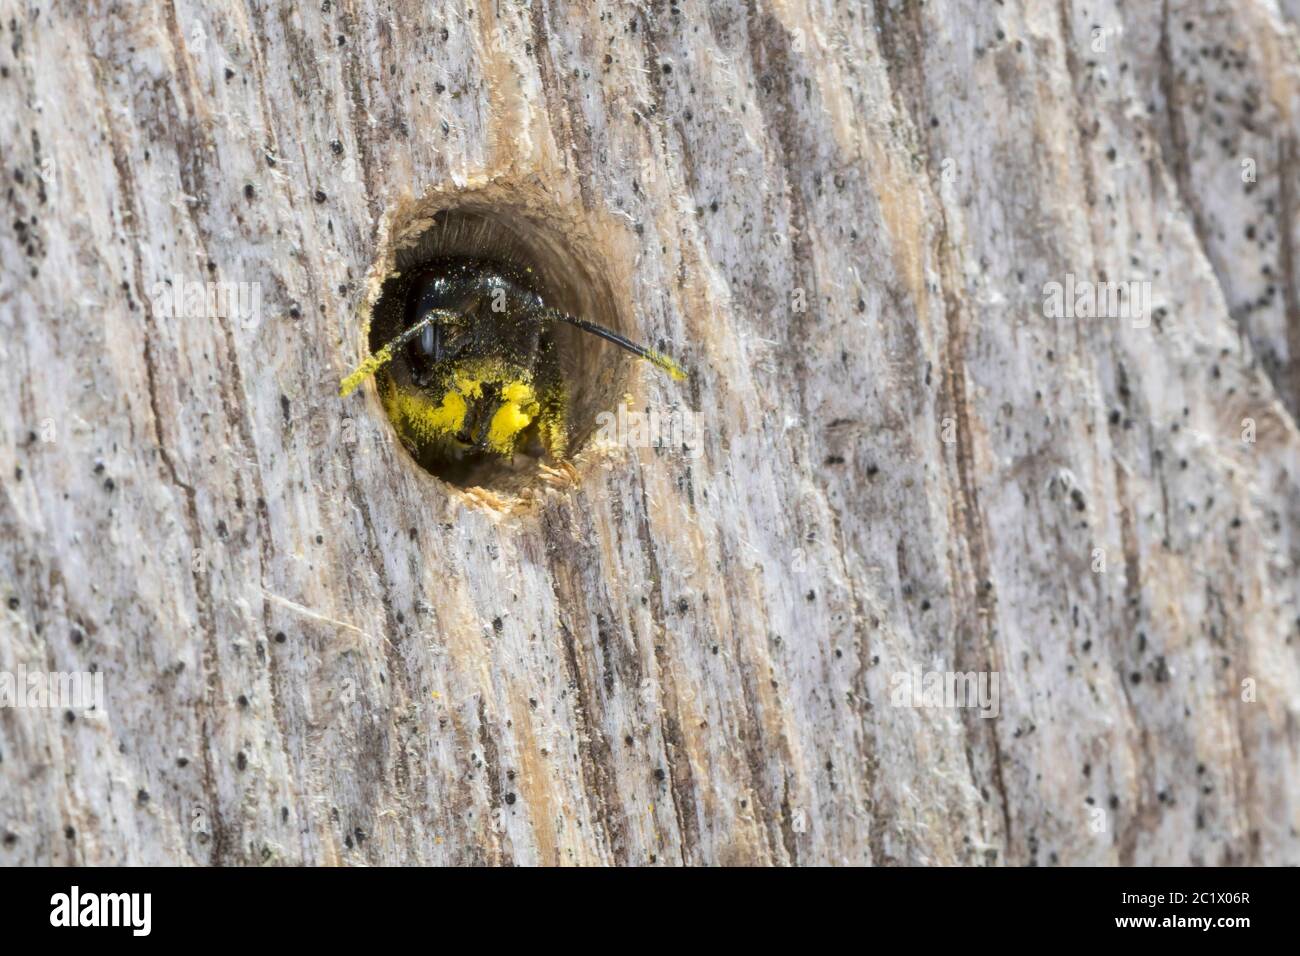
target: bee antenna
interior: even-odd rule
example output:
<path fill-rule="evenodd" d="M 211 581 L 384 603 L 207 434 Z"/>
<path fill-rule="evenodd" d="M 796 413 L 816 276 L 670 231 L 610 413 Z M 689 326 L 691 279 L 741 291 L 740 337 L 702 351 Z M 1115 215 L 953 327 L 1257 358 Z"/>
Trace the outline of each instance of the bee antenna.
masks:
<path fill-rule="evenodd" d="M 369 356 L 352 372 L 341 381 L 339 393 L 341 397 L 347 397 L 363 382 L 391 360 L 400 348 L 404 346 L 435 321 L 454 318 L 456 313 L 446 310 L 432 309 L 419 321 L 393 338 L 381 348 Z"/>
<path fill-rule="evenodd" d="M 634 354 L 650 362 L 666 372 L 675 380 L 682 380 L 686 378 L 686 372 L 671 358 L 656 350 L 638 345 L 617 332 L 559 310 L 551 308 L 544 310 L 544 317 L 565 323 L 609 341 Z"/>

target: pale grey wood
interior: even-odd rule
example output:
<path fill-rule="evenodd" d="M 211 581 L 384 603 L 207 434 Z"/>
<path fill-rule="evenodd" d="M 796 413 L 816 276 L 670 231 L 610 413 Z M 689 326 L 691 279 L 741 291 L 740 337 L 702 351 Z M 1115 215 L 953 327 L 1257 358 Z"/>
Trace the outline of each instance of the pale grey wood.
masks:
<path fill-rule="evenodd" d="M 0 127 L 5 215 L 0 230 L 0 592 L 0 667 L 104 673 L 108 716 L 67 722 L 60 711 L 0 710 L 0 864 L 30 863 L 1299 863 L 1300 625 L 1300 280 L 1296 277 L 1298 40 L 1293 2 L 875 3 L 219 3 L 29 4 L 0 0 Z M 465 495 L 427 477 L 392 440 L 372 388 L 340 401 L 336 384 L 363 352 L 359 316 L 392 224 L 426 203 L 486 190 L 490 202 L 523 203 L 594 253 L 636 333 L 671 345 L 693 369 L 688 386 L 624 365 L 636 403 L 686 401 L 704 427 L 703 455 L 590 445 L 574 461 L 580 481 L 544 480 L 528 502 Z M 1067 277 L 1151 282 L 1155 321 L 1046 318 L 1043 286 Z M 1001 715 L 891 705 L 891 675 L 915 669 L 998 672 Z M 168 318 L 151 295 L 170 276 L 261 284 L 260 322 Z"/>

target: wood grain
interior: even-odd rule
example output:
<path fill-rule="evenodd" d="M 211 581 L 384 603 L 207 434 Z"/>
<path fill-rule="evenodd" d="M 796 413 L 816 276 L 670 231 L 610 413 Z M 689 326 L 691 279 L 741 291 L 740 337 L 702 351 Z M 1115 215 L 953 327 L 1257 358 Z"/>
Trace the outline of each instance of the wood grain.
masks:
<path fill-rule="evenodd" d="M 162 2 L 0 3 L 0 135 L 5 215 L 0 227 L 0 668 L 104 674 L 106 717 L 0 708 L 0 863 L 383 864 L 1300 864 L 1300 433 L 1300 282 L 1296 267 L 1300 65 L 1294 0 L 1024 3 L 785 0 L 655 3 Z M 687 407 L 702 426 L 700 448 L 626 448 L 595 440 L 524 498 L 465 492 L 430 478 L 396 444 L 371 387 L 340 401 L 337 382 L 364 355 L 363 313 L 394 230 L 420 204 L 475 197 L 521 204 L 589 251 L 640 339 L 669 346 L 692 370 L 682 387 L 641 366 L 620 365 L 634 409 Z M 1151 321 L 1046 316 L 1044 287 L 1066 279 L 1151 282 Z M 960 708 L 895 706 L 895 676 L 918 670 L 997 674 L 998 718 Z M 258 316 L 175 316 L 153 293 L 169 279 L 257 284 Z"/>

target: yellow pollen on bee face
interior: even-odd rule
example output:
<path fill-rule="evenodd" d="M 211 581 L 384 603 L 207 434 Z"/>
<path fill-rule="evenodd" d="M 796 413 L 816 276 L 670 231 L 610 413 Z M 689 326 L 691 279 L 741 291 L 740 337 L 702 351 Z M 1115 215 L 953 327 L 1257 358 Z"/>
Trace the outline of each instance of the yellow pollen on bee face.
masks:
<path fill-rule="evenodd" d="M 488 443 L 495 451 L 507 455 L 513 450 L 516 438 L 532 421 L 539 409 L 532 386 L 522 381 L 511 381 L 501 388 L 502 402 L 494 414 L 489 427 Z"/>
<path fill-rule="evenodd" d="M 511 377 L 513 370 L 497 367 L 456 372 L 448 390 L 437 401 L 416 390 L 397 388 L 381 389 L 386 410 L 399 431 L 426 442 L 440 436 L 459 436 L 465 429 L 472 403 L 483 399 L 486 386 L 499 382 L 500 401 L 487 425 L 486 445 L 494 452 L 508 456 L 515 451 L 520 435 L 540 414 L 540 405 L 532 384 L 525 379 Z"/>
<path fill-rule="evenodd" d="M 450 391 L 444 395 L 440 405 L 431 409 L 428 414 L 430 426 L 437 430 L 458 432 L 463 426 L 468 407 L 463 395 L 456 391 Z"/>
<path fill-rule="evenodd" d="M 481 396 L 483 383 L 480 378 L 462 373 L 456 373 L 453 389 L 466 398 L 477 398 Z"/>
<path fill-rule="evenodd" d="M 448 391 L 439 403 L 435 403 L 420 393 L 399 389 L 389 389 L 384 397 L 384 403 L 391 420 L 398 425 L 400 431 L 408 431 L 423 440 L 428 440 L 440 434 L 454 434 L 460 431 L 463 427 L 468 408 L 465 398 L 457 391 Z"/>
<path fill-rule="evenodd" d="M 522 381 L 511 381 L 504 385 L 501 392 L 503 401 L 523 405 L 533 402 L 535 398 L 532 386 Z"/>

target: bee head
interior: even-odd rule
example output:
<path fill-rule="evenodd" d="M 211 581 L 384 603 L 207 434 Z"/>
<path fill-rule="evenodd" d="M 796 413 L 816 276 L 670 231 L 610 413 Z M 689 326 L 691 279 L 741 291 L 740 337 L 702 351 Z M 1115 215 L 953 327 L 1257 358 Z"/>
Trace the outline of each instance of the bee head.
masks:
<path fill-rule="evenodd" d="M 525 447 L 526 435 L 554 458 L 563 458 L 568 441 L 567 396 L 563 370 L 552 333 L 557 326 L 571 327 L 605 340 L 649 361 L 678 379 L 685 375 L 669 357 L 630 341 L 618 332 L 549 305 L 530 266 L 469 258 L 441 258 L 390 279 L 394 305 L 382 313 L 372 333 L 382 344 L 340 383 L 340 395 L 347 396 L 370 376 L 383 369 L 378 391 L 388 414 L 408 448 L 423 458 L 461 462 L 497 457 L 508 458 Z"/>
<path fill-rule="evenodd" d="M 407 329 L 420 329 L 401 349 L 402 364 L 420 398 L 427 430 L 459 445 L 461 449 L 512 455 L 540 409 L 534 382 L 538 354 L 543 345 L 538 321 L 527 321 L 524 313 L 536 303 L 521 287 L 492 273 L 485 279 L 443 268 L 419 277 L 408 299 L 404 324 Z"/>

